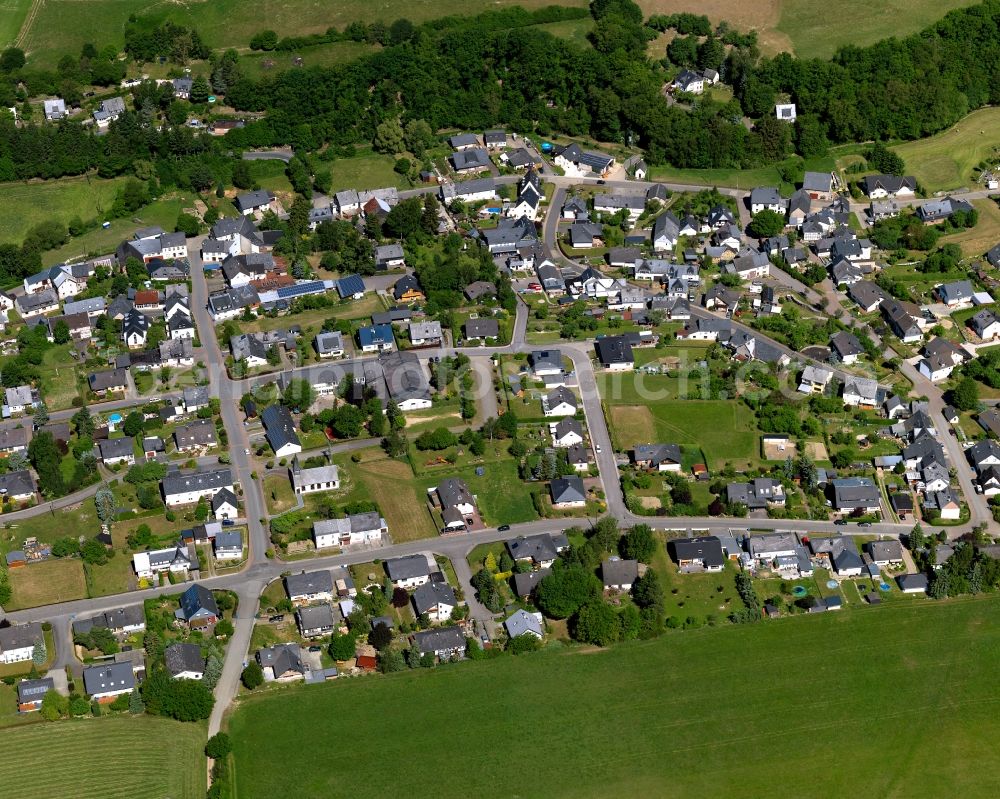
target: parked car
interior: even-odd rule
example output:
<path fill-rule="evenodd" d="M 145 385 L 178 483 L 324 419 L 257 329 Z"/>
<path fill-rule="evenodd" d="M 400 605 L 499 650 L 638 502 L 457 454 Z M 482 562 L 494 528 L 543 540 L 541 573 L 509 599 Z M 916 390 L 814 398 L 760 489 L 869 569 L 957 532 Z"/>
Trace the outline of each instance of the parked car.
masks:
<path fill-rule="evenodd" d="M 221 523 L 222 525 L 227 527 L 235 525 L 235 521 L 231 519 L 224 519 Z"/>
<path fill-rule="evenodd" d="M 858 525 L 861 528 L 868 528 L 872 527 L 872 523 L 870 522 L 859 522 Z"/>
<path fill-rule="evenodd" d="M 844 519 L 835 519 L 834 524 L 839 526 L 846 525 L 849 523 Z"/>
<path fill-rule="evenodd" d="M 510 526 L 509 524 L 505 524 L 498 527 L 498 532 L 505 532 L 510 530 Z"/>

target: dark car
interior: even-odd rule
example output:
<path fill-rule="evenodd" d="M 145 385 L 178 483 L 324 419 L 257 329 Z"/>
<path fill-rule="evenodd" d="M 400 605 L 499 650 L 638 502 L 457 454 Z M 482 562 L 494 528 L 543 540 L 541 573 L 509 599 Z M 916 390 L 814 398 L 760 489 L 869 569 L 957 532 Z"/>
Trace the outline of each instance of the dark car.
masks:
<path fill-rule="evenodd" d="M 606 183 L 606 181 L 602 179 L 596 181 L 597 185 L 605 185 Z"/>
<path fill-rule="evenodd" d="M 506 524 L 505 524 L 498 527 L 498 532 L 505 532 L 511 530 L 510 525 Z"/>
<path fill-rule="evenodd" d="M 834 522 L 835 525 L 844 525 L 848 524 L 847 520 L 841 519 L 836 519 Z"/>
<path fill-rule="evenodd" d="M 872 523 L 870 522 L 859 522 L 858 525 L 861 528 L 868 528 L 872 527 Z"/>
<path fill-rule="evenodd" d="M 313 645 L 315 646 L 310 646 L 308 649 L 309 652 L 318 652 L 322 651 L 322 647 L 318 646 Z"/>
<path fill-rule="evenodd" d="M 222 526 L 233 526 L 235 525 L 235 521 L 230 519 L 225 519 L 221 521 Z"/>

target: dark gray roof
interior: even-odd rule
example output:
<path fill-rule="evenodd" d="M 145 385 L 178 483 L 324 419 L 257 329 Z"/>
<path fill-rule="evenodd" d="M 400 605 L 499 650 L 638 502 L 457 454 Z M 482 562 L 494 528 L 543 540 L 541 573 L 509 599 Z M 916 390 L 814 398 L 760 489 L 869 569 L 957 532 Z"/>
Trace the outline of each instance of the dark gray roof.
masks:
<path fill-rule="evenodd" d="M 328 629 L 332 627 L 334 623 L 333 611 L 330 605 L 325 603 L 313 606 L 299 608 L 296 612 L 300 628 L 304 631 Z"/>
<path fill-rule="evenodd" d="M 301 647 L 295 643 L 285 643 L 258 650 L 256 654 L 257 659 L 262 668 L 268 667 L 272 668 L 274 675 L 278 677 L 289 672 L 297 672 L 303 675 L 306 670 L 301 659 Z"/>
<path fill-rule="evenodd" d="M 385 382 L 391 398 L 397 402 L 413 399 L 431 400 L 431 388 L 427 377 L 418 357 L 413 352 L 394 352 L 381 356 L 380 361 L 383 368 Z"/>
<path fill-rule="evenodd" d="M 0 629 L 0 653 L 9 650 L 24 648 L 31 646 L 38 642 L 43 640 L 43 633 L 40 622 L 16 625 Z"/>
<path fill-rule="evenodd" d="M 438 628 L 415 633 L 413 639 L 421 653 L 432 653 L 447 650 L 464 650 L 466 645 L 464 635 L 461 628 L 453 627 Z"/>
<path fill-rule="evenodd" d="M 268 407 L 260 415 L 266 431 L 266 436 L 273 449 L 276 451 L 288 444 L 300 445 L 291 414 L 285 406 L 277 404 Z"/>
<path fill-rule="evenodd" d="M 529 536 L 522 536 L 506 541 L 506 547 L 512 558 L 516 560 L 529 558 L 536 562 L 553 561 L 558 555 L 556 545 L 551 535 L 545 534 L 538 534 Z"/>
<path fill-rule="evenodd" d="M 577 476 L 564 476 L 552 480 L 550 484 L 550 489 L 552 501 L 555 504 L 567 502 L 577 502 L 586 500 L 586 491 L 582 479 Z"/>
<path fill-rule="evenodd" d="M 194 490 L 202 490 L 219 489 L 233 485 L 232 471 L 228 467 L 185 475 L 169 475 L 162 480 L 162 487 L 165 495 L 179 494 Z"/>
<path fill-rule="evenodd" d="M 499 325 L 497 319 L 487 318 L 468 319 L 464 324 L 464 330 L 466 338 L 495 338 L 499 336 Z"/>
<path fill-rule="evenodd" d="M 211 419 L 199 419 L 176 429 L 173 433 L 178 450 L 186 447 L 207 446 L 216 444 L 215 426 Z"/>
<path fill-rule="evenodd" d="M 100 440 L 98 444 L 102 459 L 106 460 L 134 456 L 134 438 L 130 437 L 125 437 L 121 438 Z"/>
<path fill-rule="evenodd" d="M 393 581 L 410 579 L 430 575 L 431 571 L 425 555 L 412 555 L 385 560 L 385 567 L 388 575 Z"/>
<path fill-rule="evenodd" d="M 457 600 L 454 591 L 446 582 L 428 582 L 417 588 L 414 592 L 412 597 L 417 616 L 428 612 L 435 606 L 442 604 L 453 607 L 457 606 Z"/>
<path fill-rule="evenodd" d="M 302 596 L 323 593 L 333 593 L 333 579 L 329 570 L 318 571 L 287 575 L 285 579 L 286 588 L 290 597 Z"/>
<path fill-rule="evenodd" d="M 689 538 L 677 539 L 670 542 L 671 547 L 677 560 L 702 560 L 706 567 L 714 567 L 723 566 L 725 562 L 721 540 L 715 536 L 704 536 Z"/>
<path fill-rule="evenodd" d="M 551 573 L 550 569 L 545 568 L 535 571 L 514 574 L 514 583 L 515 591 L 518 597 L 522 597 L 530 595 L 539 582 Z"/>
<path fill-rule="evenodd" d="M 120 691 L 132 690 L 135 686 L 135 677 L 131 663 L 122 662 L 84 668 L 83 674 L 86 693 L 90 695 Z"/>
<path fill-rule="evenodd" d="M 616 558 L 603 561 L 602 566 L 602 574 L 604 586 L 630 585 L 634 583 L 638 576 L 638 562 L 634 560 L 620 559 Z"/>
<path fill-rule="evenodd" d="M 197 616 L 213 615 L 217 617 L 221 614 L 211 591 L 200 584 L 195 583 L 185 590 L 180 599 L 180 613 L 184 619 L 188 621 Z"/>
<path fill-rule="evenodd" d="M 164 651 L 164 664 L 168 673 L 174 677 L 183 672 L 192 672 L 203 673 L 205 665 L 205 659 L 202 655 L 200 647 L 196 644 L 190 643 L 178 643 L 170 645 Z"/>
<path fill-rule="evenodd" d="M 19 704 L 40 701 L 48 690 L 54 690 L 54 680 L 48 676 L 44 678 L 22 680 L 17 684 L 18 696 Z"/>
<path fill-rule="evenodd" d="M 92 617 L 74 620 L 72 627 L 75 632 L 87 633 L 94 628 L 105 628 L 113 631 L 145 624 L 145 617 L 143 605 L 133 605 L 105 612 Z"/>
<path fill-rule="evenodd" d="M 27 470 L 19 470 L 14 472 L 9 472 L 0 476 L 0 496 L 17 496 L 36 492 L 36 487 L 31 473 Z"/>
<path fill-rule="evenodd" d="M 634 362 L 631 344 L 624 336 L 609 336 L 595 341 L 595 348 L 598 358 L 603 365 L 622 364 Z"/>
<path fill-rule="evenodd" d="M 265 190 L 257 190 L 237 195 L 233 202 L 234 206 L 241 212 L 267 205 L 274 199 L 274 195 L 270 192 Z"/>

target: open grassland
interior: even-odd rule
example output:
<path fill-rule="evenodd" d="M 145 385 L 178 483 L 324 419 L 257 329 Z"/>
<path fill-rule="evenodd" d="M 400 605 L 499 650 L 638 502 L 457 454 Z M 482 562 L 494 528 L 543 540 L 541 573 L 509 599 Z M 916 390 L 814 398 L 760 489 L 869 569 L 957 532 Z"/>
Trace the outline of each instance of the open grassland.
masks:
<path fill-rule="evenodd" d="M 999 695 L 993 687 L 993 663 L 1000 644 L 1000 627 L 994 624 L 1000 597 L 936 604 L 927 600 L 782 620 L 753 626 L 704 628 L 602 651 L 552 649 L 539 654 L 311 687 L 246 700 L 231 719 L 240 799 L 292 793 L 299 798 L 395 794 L 403 784 L 411 795 L 560 797 L 823 796 L 994 797 L 995 775 L 981 764 L 993 761 L 993 742 L 1000 732 Z M 530 774 L 498 773 L 496 763 L 533 762 Z M 724 699 L 735 678 L 751 683 L 735 702 Z M 314 747 L 303 748 L 295 730 L 310 729 Z M 378 769 L 357 766 L 374 752 L 381 752 Z M 392 706 L 393 724 L 370 723 Z M 318 767 L 311 752 L 337 750 Z"/>
<path fill-rule="evenodd" d="M 21 243 L 29 229 L 38 223 L 54 219 L 65 224 L 75 217 L 85 220 L 100 217 L 112 206 L 118 185 L 123 182 L 120 178 L 107 180 L 83 177 L 25 183 L 10 183 L 0 184 L 0 194 L 4 199 L 5 212 L 0 218 L 0 243 Z M 2 17 L 2 5 L 0 5 L 0 17 Z"/>
<path fill-rule="evenodd" d="M 899 38 L 912 34 L 935 22 L 951 10 L 975 4 L 975 0 L 879 0 L 873 3 L 862 0 L 840 0 L 833 6 L 823 0 L 783 0 L 780 4 L 780 18 L 773 33 L 766 31 L 761 34 L 762 43 L 780 40 L 781 35 L 791 43 L 791 49 L 802 58 L 828 58 L 840 47 L 846 44 L 864 46 L 892 36 Z"/>
<path fill-rule="evenodd" d="M 995 156 L 1000 148 L 1000 107 L 991 107 L 975 111 L 944 132 L 927 138 L 895 146 L 891 148 L 905 160 L 907 173 L 913 174 L 928 192 L 957 188 L 972 185 L 972 169 L 984 160 Z"/>
<path fill-rule="evenodd" d="M 12 590 L 12 601 L 5 607 L 9 610 L 52 604 L 87 597 L 87 589 L 83 561 L 77 558 L 51 558 L 47 560 L 9 571 L 9 580 Z"/>
<path fill-rule="evenodd" d="M 941 244 L 950 243 L 959 244 L 965 257 L 981 256 L 994 246 L 1000 239 L 1000 207 L 993 200 L 974 200 L 973 204 L 979 212 L 978 222 L 976 226 L 970 229 L 941 238 Z"/>
<path fill-rule="evenodd" d="M 203 726 L 141 716 L 93 719 L 51 724 L 37 724 L 4 732 L 5 756 L 0 764 L 0 783 L 4 799 L 126 799 L 193 799 L 204 796 L 206 779 Z M 25 762 L 36 762 L 44 752 L 44 767 L 23 768 Z M 95 768 L 95 755 L 101 761 Z"/>
<path fill-rule="evenodd" d="M 378 506 L 388 525 L 392 539 L 396 543 L 435 536 L 437 532 L 426 508 L 427 499 L 426 492 L 414 485 L 412 471 L 406 462 L 383 458 L 366 461 L 354 467 L 358 477 L 367 488 L 372 499 Z"/>
<path fill-rule="evenodd" d="M 322 33 L 332 26 L 341 30 L 353 21 L 371 22 L 380 20 L 388 24 L 401 17 L 417 23 L 456 14 L 472 15 L 503 6 L 518 5 L 531 9 L 540 8 L 551 4 L 550 0 L 479 0 L 457 7 L 443 0 L 379 0 L 373 3 L 332 3 L 321 0 L 262 0 L 247 14 L 245 6 L 233 0 L 179 4 L 141 0 L 49 0 L 41 5 L 24 36 L 24 47 L 40 64 L 54 67 L 63 53 L 77 54 L 84 43 L 124 45 L 124 26 L 132 14 L 157 20 L 168 20 L 197 29 L 212 48 L 236 47 L 246 49 L 253 34 L 265 29 L 273 29 L 281 36 Z M 584 6 L 583 0 L 564 0 L 561 5 Z M 29 0 L 0 0 L 21 4 Z"/>
<path fill-rule="evenodd" d="M 33 4 L 32 0 L 0 0 L 0 47 L 4 48 L 14 44 L 21 30 Z"/>

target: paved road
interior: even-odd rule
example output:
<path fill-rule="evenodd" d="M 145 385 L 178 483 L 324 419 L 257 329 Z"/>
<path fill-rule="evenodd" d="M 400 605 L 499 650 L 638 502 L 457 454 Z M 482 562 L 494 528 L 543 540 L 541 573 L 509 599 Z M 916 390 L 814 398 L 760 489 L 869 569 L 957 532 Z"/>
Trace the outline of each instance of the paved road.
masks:
<path fill-rule="evenodd" d="M 294 152 L 290 149 L 281 149 L 279 150 L 257 151 L 250 151 L 242 153 L 242 158 L 249 161 L 260 160 L 279 160 L 287 163 L 291 161 L 294 156 Z"/>

